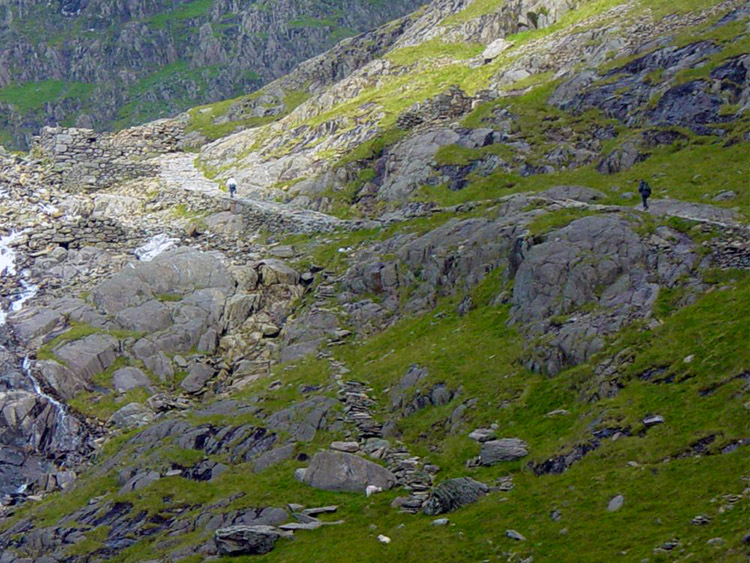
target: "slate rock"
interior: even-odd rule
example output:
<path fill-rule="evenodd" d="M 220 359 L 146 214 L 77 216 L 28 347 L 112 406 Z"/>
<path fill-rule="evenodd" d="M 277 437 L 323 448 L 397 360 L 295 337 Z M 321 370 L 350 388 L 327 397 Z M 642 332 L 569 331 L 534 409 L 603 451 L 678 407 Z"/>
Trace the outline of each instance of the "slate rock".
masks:
<path fill-rule="evenodd" d="M 134 367 L 125 367 L 115 371 L 113 375 L 113 385 L 116 390 L 120 392 L 125 392 L 138 387 L 147 387 L 151 382 L 147 375 L 139 369 Z"/>
<path fill-rule="evenodd" d="M 188 375 L 181 383 L 182 389 L 189 393 L 198 393 L 210 379 L 214 376 L 215 372 L 213 368 L 204 363 L 199 362 L 194 364 L 190 367 Z"/>
<path fill-rule="evenodd" d="M 491 429 L 485 428 L 478 428 L 471 432 L 468 437 L 473 440 L 482 443 L 489 441 L 495 438 L 495 431 Z"/>
<path fill-rule="evenodd" d="M 89 379 L 105 370 L 116 360 L 119 349 L 119 342 L 114 337 L 103 334 L 94 334 L 62 345 L 55 350 L 55 355 L 65 362 L 68 367 L 77 375 Z"/>
<path fill-rule="evenodd" d="M 436 515 L 452 511 L 469 504 L 474 503 L 489 492 L 489 487 L 483 483 L 479 482 L 467 477 L 461 477 L 448 480 L 437 486 L 433 491 L 430 497 L 425 504 L 423 510 L 426 515 Z"/>
<path fill-rule="evenodd" d="M 124 406 L 110 416 L 109 422 L 118 427 L 128 429 L 147 425 L 154 419 L 154 415 L 153 411 L 144 405 L 135 402 Z"/>
<path fill-rule="evenodd" d="M 353 453 L 357 452 L 359 449 L 359 443 L 352 441 L 335 441 L 330 444 L 330 448 L 333 450 L 342 452 Z"/>
<path fill-rule="evenodd" d="M 503 438 L 503 439 L 487 441 L 482 444 L 480 455 L 480 463 L 486 466 L 490 466 L 503 461 L 513 461 L 528 455 L 528 450 L 526 442 L 517 438 Z"/>
<path fill-rule="evenodd" d="M 214 540 L 220 553 L 224 555 L 261 555 L 270 552 L 274 547 L 276 542 L 280 536 L 278 529 L 271 526 L 258 525 L 254 526 L 238 525 L 217 529 L 214 533 Z"/>
<path fill-rule="evenodd" d="M 333 451 L 323 451 L 315 454 L 310 465 L 304 472 L 301 478 L 303 482 L 315 488 L 326 490 L 348 492 L 363 492 L 369 484 L 388 490 L 397 482 L 395 476 L 387 469 L 377 464 L 352 454 Z"/>
<path fill-rule="evenodd" d="M 294 444 L 288 444 L 265 452 L 258 457 L 252 470 L 257 473 L 265 470 L 281 462 L 291 458 L 294 454 L 295 447 Z"/>

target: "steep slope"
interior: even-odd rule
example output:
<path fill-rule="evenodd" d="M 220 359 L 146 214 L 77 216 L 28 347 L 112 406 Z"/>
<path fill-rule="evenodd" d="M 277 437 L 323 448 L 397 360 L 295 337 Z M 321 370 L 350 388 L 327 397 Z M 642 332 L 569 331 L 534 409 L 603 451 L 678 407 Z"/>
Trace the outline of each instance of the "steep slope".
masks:
<path fill-rule="evenodd" d="M 414 0 L 384 3 L 366 0 L 357 2 L 313 1 L 236 2 L 205 0 L 158 2 L 143 1 L 122 3 L 109 0 L 59 1 L 54 2 L 19 0 L 0 5 L 0 145 L 27 148 L 31 136 L 43 125 L 74 125 L 103 129 L 127 126 L 176 113 L 196 105 L 246 93 L 288 72 L 298 63 L 326 49 L 343 38 L 365 31 L 416 8 L 420 3 Z"/>
<path fill-rule="evenodd" d="M 8 317 L 0 409 L 6 439 L 0 477 L 6 495 L 0 525 L 1 563 L 46 558 L 58 561 L 250 561 L 260 556 L 277 561 L 611 561 L 746 561 L 748 550 L 748 404 L 750 361 L 748 145 L 750 141 L 749 11 L 743 2 L 600 1 L 573 3 L 438 0 L 418 12 L 333 48 L 250 96 L 197 108 L 179 117 L 108 136 L 81 130 L 46 129 L 28 157 L 0 155 L 4 229 L 31 228 L 6 244 L 17 253 L 5 294 L 16 304 L 38 285 L 39 293 Z M 149 241 L 173 247 L 149 261 L 133 258 L 134 249 Z M 240 180 L 237 199 L 224 197 L 223 182 L 230 174 Z M 645 210 L 636 189 L 643 178 L 654 190 Z M 301 91 L 302 104 L 284 102 Z M 199 144 L 200 154 L 180 151 Z"/>

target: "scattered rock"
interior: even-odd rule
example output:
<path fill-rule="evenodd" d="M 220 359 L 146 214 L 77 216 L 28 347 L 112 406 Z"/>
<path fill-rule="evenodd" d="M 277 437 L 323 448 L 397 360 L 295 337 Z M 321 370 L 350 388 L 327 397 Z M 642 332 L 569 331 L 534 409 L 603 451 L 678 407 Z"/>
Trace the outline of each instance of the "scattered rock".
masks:
<path fill-rule="evenodd" d="M 486 442 L 495 438 L 495 431 L 491 429 L 483 428 L 478 428 L 471 432 L 468 436 L 469 438 L 478 442 L 482 443 Z"/>
<path fill-rule="evenodd" d="M 655 425 L 664 423 L 664 417 L 660 415 L 649 415 L 644 418 L 642 422 L 646 427 L 650 427 Z"/>
<path fill-rule="evenodd" d="M 330 448 L 333 450 L 342 452 L 353 453 L 359 451 L 359 443 L 351 441 L 347 442 L 339 441 L 335 441 L 330 444 Z"/>
<path fill-rule="evenodd" d="M 515 530 L 511 529 L 507 529 L 505 533 L 506 537 L 519 541 L 527 541 L 527 539 L 521 534 Z"/>
<path fill-rule="evenodd" d="M 377 537 L 378 541 L 379 541 L 382 543 L 387 544 L 391 543 L 391 539 L 387 536 L 380 534 Z"/>
<path fill-rule="evenodd" d="M 445 526 L 449 524 L 449 519 L 447 518 L 439 518 L 432 521 L 431 525 L 436 526 Z"/>
<path fill-rule="evenodd" d="M 613 512 L 619 510 L 624 504 L 624 495 L 617 495 L 610 500 L 608 504 L 607 511 Z"/>

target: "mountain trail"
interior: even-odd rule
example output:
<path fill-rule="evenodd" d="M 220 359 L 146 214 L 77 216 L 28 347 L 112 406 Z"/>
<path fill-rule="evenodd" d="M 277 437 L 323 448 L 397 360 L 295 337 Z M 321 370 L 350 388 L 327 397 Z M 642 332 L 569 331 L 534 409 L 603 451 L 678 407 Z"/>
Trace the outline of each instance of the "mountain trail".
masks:
<path fill-rule="evenodd" d="M 217 183 L 206 178 L 200 170 L 195 167 L 193 154 L 174 153 L 161 156 L 157 159 L 160 169 L 159 177 L 169 190 L 183 190 L 197 192 L 207 196 L 223 200 L 238 207 L 238 212 L 260 218 L 269 223 L 280 223 L 294 226 L 296 231 L 308 233 L 329 231 L 345 226 L 348 222 L 327 214 L 311 210 L 294 208 L 286 204 L 243 197 L 230 198 L 227 193 L 219 189 Z"/>

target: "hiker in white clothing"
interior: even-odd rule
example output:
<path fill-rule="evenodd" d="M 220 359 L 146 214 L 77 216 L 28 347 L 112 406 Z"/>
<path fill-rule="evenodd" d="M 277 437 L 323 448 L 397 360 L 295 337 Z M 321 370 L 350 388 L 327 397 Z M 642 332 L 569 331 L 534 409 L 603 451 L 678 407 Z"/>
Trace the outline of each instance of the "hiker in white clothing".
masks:
<path fill-rule="evenodd" d="M 236 181 L 233 177 L 227 180 L 227 187 L 229 192 L 230 198 L 234 198 L 237 188 L 237 183 Z"/>

